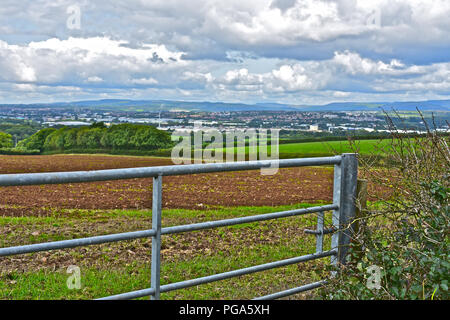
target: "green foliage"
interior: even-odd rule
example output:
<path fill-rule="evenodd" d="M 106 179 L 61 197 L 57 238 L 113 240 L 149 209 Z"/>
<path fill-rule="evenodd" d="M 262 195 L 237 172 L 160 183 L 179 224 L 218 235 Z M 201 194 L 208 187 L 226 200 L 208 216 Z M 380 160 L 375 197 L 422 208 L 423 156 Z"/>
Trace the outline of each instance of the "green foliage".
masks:
<path fill-rule="evenodd" d="M 36 155 L 40 154 L 40 150 L 32 150 L 16 148 L 0 148 L 0 154 L 5 155 Z"/>
<path fill-rule="evenodd" d="M 361 171 L 371 183 L 381 189 L 390 189 L 389 195 L 375 207 L 369 208 L 368 212 L 359 222 L 359 227 L 350 246 L 347 264 L 338 270 L 337 276 L 331 279 L 328 286 L 322 292 L 323 297 L 329 299 L 449 299 L 448 285 L 450 280 L 449 224 L 450 212 L 450 152 L 448 146 L 448 137 L 438 135 L 435 131 L 429 131 L 426 137 L 407 139 L 394 135 L 387 155 L 394 165 L 381 169 L 372 167 L 372 160 L 360 161 Z M 371 266 L 380 267 L 380 287 L 368 286 L 368 280 L 373 280 L 373 275 L 368 271 Z"/>
<path fill-rule="evenodd" d="M 8 148 L 13 147 L 13 143 L 12 136 L 9 134 L 2 132 L 0 132 L 0 148 Z"/>
<path fill-rule="evenodd" d="M 330 287 L 324 293 L 325 298 L 342 299 L 435 299 L 449 300 L 450 296 L 448 290 L 450 278 L 450 254 L 448 250 L 449 242 L 448 234 L 450 211 L 449 201 L 450 193 L 448 186 L 444 186 L 438 181 L 433 181 L 428 184 L 423 184 L 424 190 L 428 190 L 431 201 L 429 211 L 420 213 L 414 217 L 403 217 L 393 222 L 390 228 L 392 232 L 376 232 L 370 228 L 365 229 L 359 243 L 353 243 L 349 250 L 349 262 L 339 276 L 332 280 Z M 374 265 L 381 268 L 380 288 L 368 288 L 367 282 L 370 275 L 367 271 L 369 267 Z M 362 253 L 360 243 L 364 243 Z"/>
<path fill-rule="evenodd" d="M 46 140 L 47 137 L 51 134 L 57 130 L 53 128 L 46 128 L 39 131 L 28 138 L 19 142 L 17 146 L 18 148 L 32 150 L 39 150 L 42 152 L 44 149 L 44 144 Z"/>
<path fill-rule="evenodd" d="M 20 155 L 39 154 L 41 150 L 31 149 L 27 149 L 23 147 L 18 146 L 17 148 L 14 148 L 14 145 L 12 135 L 8 133 L 0 132 L 0 154 L 9 155 Z"/>
<path fill-rule="evenodd" d="M 65 152 L 73 150 L 81 151 L 86 150 L 101 150 L 104 152 L 117 152 L 125 150 L 136 151 L 149 151 L 168 148 L 172 145 L 169 133 L 159 130 L 151 126 L 128 124 L 124 124 L 114 125 L 108 128 L 102 123 L 96 123 L 89 127 L 81 127 L 75 128 L 63 127 L 59 129 L 44 129 L 25 140 L 18 143 L 20 147 L 28 149 L 38 149 L 42 152 Z"/>
<path fill-rule="evenodd" d="M 2 119 L 0 122 L 0 131 L 6 133 L 11 134 L 14 141 L 18 141 L 23 140 L 27 138 L 43 128 L 40 124 L 32 121 L 15 119 Z"/>

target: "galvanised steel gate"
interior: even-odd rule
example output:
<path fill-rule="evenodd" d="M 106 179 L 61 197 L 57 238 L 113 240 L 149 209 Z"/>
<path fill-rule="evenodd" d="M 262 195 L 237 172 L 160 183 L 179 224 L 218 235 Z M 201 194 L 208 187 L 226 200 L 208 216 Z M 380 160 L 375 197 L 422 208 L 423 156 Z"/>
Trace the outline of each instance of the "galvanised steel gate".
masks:
<path fill-rule="evenodd" d="M 355 214 L 355 203 L 357 180 L 357 161 L 356 154 L 343 154 L 333 157 L 308 158 L 222 163 L 149 167 L 91 171 L 18 174 L 6 174 L 0 175 L 0 186 L 17 186 L 73 183 L 153 177 L 152 228 L 147 230 L 106 235 L 4 248 L 0 248 L 0 257 L 21 254 L 90 245 L 149 237 L 152 237 L 151 271 L 151 288 L 129 292 L 103 298 L 101 299 L 131 299 L 140 297 L 149 296 L 153 299 L 159 299 L 161 293 L 189 287 L 261 271 L 331 256 L 331 264 L 345 263 L 346 248 L 350 242 L 351 230 L 350 224 Z M 334 165 L 333 203 L 328 205 L 223 220 L 168 227 L 162 227 L 161 222 L 162 198 L 162 176 L 232 171 L 253 170 L 270 167 L 275 164 L 281 168 L 307 166 Z M 164 285 L 160 285 L 160 259 L 161 235 L 172 234 L 228 226 L 266 220 L 302 215 L 318 212 L 317 229 L 305 231 L 316 235 L 316 249 L 315 253 L 213 275 Z M 258 298 L 256 299 L 274 299 L 317 288 L 324 284 L 324 280 Z M 333 228 L 324 230 L 324 211 L 332 211 Z M 323 252 L 323 236 L 328 233 L 332 233 L 331 249 Z"/>

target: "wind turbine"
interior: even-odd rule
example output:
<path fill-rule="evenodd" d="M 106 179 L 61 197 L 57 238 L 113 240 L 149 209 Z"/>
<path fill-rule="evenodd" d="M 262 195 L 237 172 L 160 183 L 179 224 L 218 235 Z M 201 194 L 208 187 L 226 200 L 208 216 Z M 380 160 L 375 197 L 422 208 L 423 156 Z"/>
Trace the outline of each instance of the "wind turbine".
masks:
<path fill-rule="evenodd" d="M 159 121 L 158 128 L 161 128 L 161 114 L 162 106 L 163 106 L 161 103 L 159 111 Z"/>

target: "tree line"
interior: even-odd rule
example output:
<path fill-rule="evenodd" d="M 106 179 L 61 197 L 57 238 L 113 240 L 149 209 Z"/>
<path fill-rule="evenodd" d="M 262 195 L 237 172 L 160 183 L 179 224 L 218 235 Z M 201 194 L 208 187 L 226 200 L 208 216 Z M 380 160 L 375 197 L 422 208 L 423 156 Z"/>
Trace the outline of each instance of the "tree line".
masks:
<path fill-rule="evenodd" d="M 63 127 L 58 129 L 54 128 L 46 128 L 39 131 L 28 138 L 18 142 L 17 149 L 36 150 L 43 152 L 61 152 L 74 150 L 105 151 L 130 151 L 134 150 L 147 151 L 170 148 L 172 145 L 170 134 L 151 126 L 134 124 L 120 124 L 107 127 L 102 123 L 94 123 L 93 125 L 85 127 Z"/>

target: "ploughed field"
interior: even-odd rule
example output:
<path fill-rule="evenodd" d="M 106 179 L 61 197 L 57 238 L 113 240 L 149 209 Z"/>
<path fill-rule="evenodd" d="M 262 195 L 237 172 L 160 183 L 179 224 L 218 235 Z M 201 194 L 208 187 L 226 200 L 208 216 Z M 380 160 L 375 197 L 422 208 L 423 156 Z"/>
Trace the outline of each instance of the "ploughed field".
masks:
<path fill-rule="evenodd" d="M 332 198 L 333 169 L 329 167 L 280 168 L 276 175 L 261 175 L 260 170 L 163 177 L 163 208 L 206 209 L 217 206 L 275 206 L 320 201 L 330 202 Z M 11 216 L 45 215 L 48 210 L 57 208 L 74 209 L 140 209 L 151 208 L 152 190 L 152 178 L 121 180 L 101 182 L 19 187 L 0 187 L 0 215 Z M 172 165 L 171 159 L 161 158 L 95 155 L 53 155 L 51 156 L 0 156 L 0 174 L 93 170 L 153 166 Z"/>

